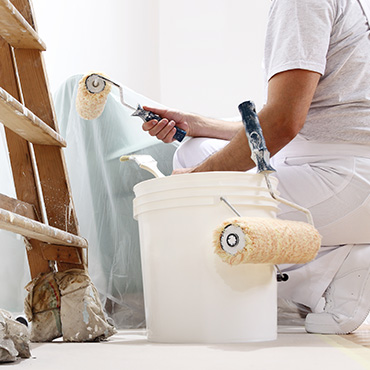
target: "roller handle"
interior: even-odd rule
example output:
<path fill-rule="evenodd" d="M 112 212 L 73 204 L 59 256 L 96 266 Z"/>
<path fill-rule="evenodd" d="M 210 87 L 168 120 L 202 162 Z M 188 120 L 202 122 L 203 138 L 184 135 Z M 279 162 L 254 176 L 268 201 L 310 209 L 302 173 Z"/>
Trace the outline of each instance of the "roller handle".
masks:
<path fill-rule="evenodd" d="M 163 118 L 158 115 L 150 111 L 143 109 L 140 104 L 136 107 L 138 108 L 133 112 L 132 116 L 137 116 L 141 118 L 142 120 L 147 122 L 151 120 L 155 120 L 159 121 Z M 175 126 L 176 132 L 173 138 L 180 142 L 183 140 L 186 135 L 186 131 L 183 130 Z"/>
<path fill-rule="evenodd" d="M 175 126 L 176 132 L 174 136 L 174 139 L 180 142 L 183 140 L 186 135 L 186 131 L 183 130 Z M 150 111 L 145 111 L 148 112 L 145 119 L 147 122 L 154 119 L 155 120 L 159 121 L 163 118 L 158 115 Z"/>
<path fill-rule="evenodd" d="M 247 101 L 240 104 L 238 108 L 241 114 L 246 133 L 251 151 L 251 159 L 256 163 L 258 173 L 263 172 L 275 172 L 275 169 L 269 164 L 270 158 L 270 154 L 266 146 L 259 120 L 256 111 L 254 103 L 250 101 Z"/>

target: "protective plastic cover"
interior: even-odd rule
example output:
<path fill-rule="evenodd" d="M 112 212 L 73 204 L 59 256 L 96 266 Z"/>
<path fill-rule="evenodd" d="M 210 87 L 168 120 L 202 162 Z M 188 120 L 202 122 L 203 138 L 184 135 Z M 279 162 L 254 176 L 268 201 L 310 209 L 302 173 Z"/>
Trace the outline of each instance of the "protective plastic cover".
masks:
<path fill-rule="evenodd" d="M 101 116 L 94 120 L 84 120 L 78 116 L 75 107 L 78 82 L 83 75 L 70 77 L 59 89 L 54 98 L 56 112 L 61 134 L 67 141 L 65 156 L 81 233 L 89 241 L 89 273 L 100 295 L 103 305 L 117 328 L 137 328 L 145 325 L 139 238 L 137 221 L 133 219 L 132 203 L 134 198 L 133 186 L 154 176 L 139 168 L 135 162 L 131 161 L 123 163 L 119 161 L 120 156 L 130 154 L 150 154 L 158 163 L 158 167 L 166 176 L 172 172 L 172 158 L 177 144 L 165 144 L 152 137 L 141 129 L 142 121 L 139 117 L 131 117 L 132 111 L 120 103 L 118 88 L 113 87 Z M 159 106 L 159 104 L 125 87 L 123 96 L 132 104 Z"/>

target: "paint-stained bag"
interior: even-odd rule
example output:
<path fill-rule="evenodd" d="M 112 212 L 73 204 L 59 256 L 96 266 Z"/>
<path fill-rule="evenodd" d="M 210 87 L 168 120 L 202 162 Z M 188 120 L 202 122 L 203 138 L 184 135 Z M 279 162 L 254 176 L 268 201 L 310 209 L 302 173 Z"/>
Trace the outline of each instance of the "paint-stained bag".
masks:
<path fill-rule="evenodd" d="M 82 342 L 83 341 L 97 341 L 106 339 L 116 332 L 115 328 L 107 322 L 99 298 L 98 293 L 89 276 L 79 269 L 75 269 L 57 273 L 56 277 L 61 294 L 61 317 L 63 337 L 64 341 Z"/>
<path fill-rule="evenodd" d="M 96 289 L 87 273 L 79 268 L 61 272 L 52 272 L 45 275 L 41 275 L 33 280 L 27 285 L 28 295 L 25 300 L 25 311 L 27 318 L 31 323 L 31 341 L 36 342 L 47 342 L 62 336 L 64 341 L 77 342 L 105 340 L 116 332 L 114 327 L 109 324 L 104 314 L 102 306 Z"/>
<path fill-rule="evenodd" d="M 28 320 L 31 324 L 31 342 L 48 342 L 54 339 L 62 336 L 62 331 L 60 313 L 61 297 L 58 285 L 55 277 L 55 273 L 52 272 L 47 274 L 38 276 L 29 283 L 26 287 L 28 294 L 25 300 L 25 313 Z"/>
<path fill-rule="evenodd" d="M 18 357 L 24 358 L 28 358 L 31 356 L 29 346 L 30 339 L 29 332 L 27 326 L 15 320 L 9 312 L 0 309 L 0 363 L 7 362 L 12 362 L 16 361 Z"/>

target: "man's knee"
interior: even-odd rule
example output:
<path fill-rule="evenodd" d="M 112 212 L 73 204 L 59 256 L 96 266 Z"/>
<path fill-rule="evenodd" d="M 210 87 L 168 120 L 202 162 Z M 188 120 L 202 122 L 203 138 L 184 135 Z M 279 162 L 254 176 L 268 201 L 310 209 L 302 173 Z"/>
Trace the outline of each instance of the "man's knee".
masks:
<path fill-rule="evenodd" d="M 174 169 L 181 168 L 191 168 L 196 166 L 201 163 L 211 155 L 223 148 L 229 141 L 225 140 L 209 138 L 190 138 L 180 145 L 180 146 L 175 153 L 173 161 L 173 165 Z"/>

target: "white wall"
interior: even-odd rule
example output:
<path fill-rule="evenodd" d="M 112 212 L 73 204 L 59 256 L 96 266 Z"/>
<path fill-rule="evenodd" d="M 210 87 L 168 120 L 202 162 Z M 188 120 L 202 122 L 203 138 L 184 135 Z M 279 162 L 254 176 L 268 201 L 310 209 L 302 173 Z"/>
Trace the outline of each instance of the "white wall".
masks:
<path fill-rule="evenodd" d="M 252 99 L 260 106 L 263 100 L 263 79 L 261 66 L 263 51 L 263 43 L 269 0 L 105 0 L 64 0 L 59 2 L 47 0 L 33 0 L 39 32 L 48 47 L 45 57 L 50 82 L 53 91 L 69 76 L 94 70 L 105 72 L 113 79 L 141 93 L 170 106 L 214 116 L 233 116 L 237 114 L 237 105 L 243 100 Z"/>
<path fill-rule="evenodd" d="M 158 16 L 152 16 L 158 13 L 158 0 L 65 0 L 61 1 L 39 0 L 33 0 L 36 21 L 40 36 L 47 45 L 47 50 L 44 54 L 51 87 L 53 92 L 67 78 L 75 74 L 84 74 L 94 70 L 105 72 L 113 79 L 140 89 L 146 87 L 146 93 L 159 99 L 158 91 L 158 61 L 157 40 Z M 152 55 L 149 59 L 144 58 L 145 54 Z"/>
<path fill-rule="evenodd" d="M 197 1 L 179 0 L 162 0 L 160 12 L 160 53 L 161 97 L 164 103 L 174 106 L 181 105 L 184 109 L 216 116 L 224 116 L 237 115 L 237 105 L 245 100 L 254 99 L 258 105 L 262 104 L 263 93 L 262 59 L 263 53 L 263 44 L 267 14 L 270 1 L 266 0 L 201 0 Z"/>

